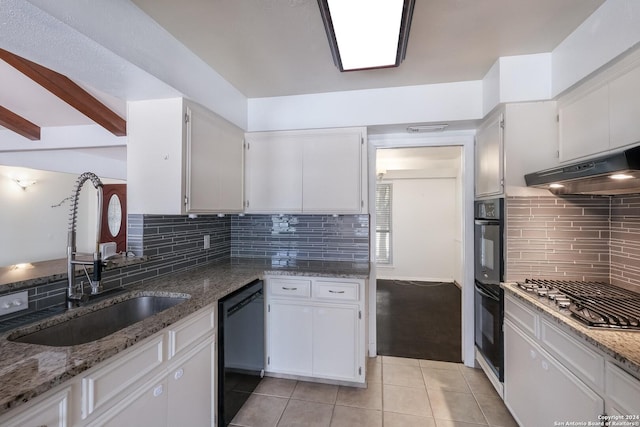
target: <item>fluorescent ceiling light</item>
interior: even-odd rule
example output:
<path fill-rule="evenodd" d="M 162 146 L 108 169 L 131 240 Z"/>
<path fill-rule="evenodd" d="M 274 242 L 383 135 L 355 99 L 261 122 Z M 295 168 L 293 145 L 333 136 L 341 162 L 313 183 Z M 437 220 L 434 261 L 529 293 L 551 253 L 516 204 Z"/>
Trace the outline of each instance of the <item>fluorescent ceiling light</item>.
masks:
<path fill-rule="evenodd" d="M 551 188 L 563 188 L 564 186 L 564 185 L 557 183 L 553 183 L 548 186 Z"/>
<path fill-rule="evenodd" d="M 341 71 L 346 71 L 399 66 L 405 56 L 410 26 L 415 0 L 318 0 L 321 13 L 329 41 L 334 62 Z"/>

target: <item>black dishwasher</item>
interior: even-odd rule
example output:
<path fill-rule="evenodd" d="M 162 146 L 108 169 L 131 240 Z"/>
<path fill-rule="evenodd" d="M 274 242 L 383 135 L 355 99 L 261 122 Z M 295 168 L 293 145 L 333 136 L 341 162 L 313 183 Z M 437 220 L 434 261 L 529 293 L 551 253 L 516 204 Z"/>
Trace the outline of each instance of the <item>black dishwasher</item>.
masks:
<path fill-rule="evenodd" d="M 257 280 L 249 284 L 219 300 L 218 309 L 218 426 L 228 426 L 234 417 L 259 383 L 264 374 L 264 359 L 265 355 L 264 334 L 264 308 L 263 281 Z"/>

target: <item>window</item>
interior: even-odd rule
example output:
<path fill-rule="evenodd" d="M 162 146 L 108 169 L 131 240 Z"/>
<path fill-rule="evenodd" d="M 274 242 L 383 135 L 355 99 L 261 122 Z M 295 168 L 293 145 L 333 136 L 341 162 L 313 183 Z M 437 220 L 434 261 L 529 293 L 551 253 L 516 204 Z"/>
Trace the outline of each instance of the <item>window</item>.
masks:
<path fill-rule="evenodd" d="M 388 183 L 378 183 L 376 189 L 376 262 L 379 264 L 391 264 L 391 214 L 392 192 L 392 184 Z"/>

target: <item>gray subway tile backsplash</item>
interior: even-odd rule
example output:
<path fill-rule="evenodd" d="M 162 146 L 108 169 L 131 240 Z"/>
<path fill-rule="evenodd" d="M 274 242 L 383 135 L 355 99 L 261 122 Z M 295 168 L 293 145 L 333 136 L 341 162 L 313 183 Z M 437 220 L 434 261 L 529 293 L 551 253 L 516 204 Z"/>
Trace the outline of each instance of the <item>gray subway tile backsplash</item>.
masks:
<path fill-rule="evenodd" d="M 506 197 L 506 243 L 507 247 L 505 276 L 506 280 L 515 281 L 530 277 L 605 281 L 640 292 L 640 195 L 625 196 Z"/>
<path fill-rule="evenodd" d="M 105 271 L 102 276 L 105 290 L 153 279 L 159 276 L 192 268 L 198 265 L 235 256 L 241 258 L 272 258 L 271 263 L 281 260 L 289 261 L 294 260 L 369 261 L 369 215 L 256 215 L 236 216 L 199 215 L 196 219 L 177 215 L 145 215 L 129 214 L 127 223 L 128 250 L 138 256 L 148 256 L 149 260 L 142 263 Z M 66 279 L 30 289 L 29 312 L 64 304 L 67 286 Z M 210 235 L 210 249 L 204 249 L 204 235 Z"/>
<path fill-rule="evenodd" d="M 369 261 L 369 215 L 363 215 L 245 215 L 231 217 L 231 257 L 262 258 L 267 257 L 289 259 L 347 261 Z"/>

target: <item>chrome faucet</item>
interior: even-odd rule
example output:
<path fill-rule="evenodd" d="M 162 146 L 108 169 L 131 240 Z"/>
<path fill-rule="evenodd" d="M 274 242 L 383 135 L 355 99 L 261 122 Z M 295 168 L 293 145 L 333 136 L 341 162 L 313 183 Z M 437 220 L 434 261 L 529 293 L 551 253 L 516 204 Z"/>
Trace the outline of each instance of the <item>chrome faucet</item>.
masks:
<path fill-rule="evenodd" d="M 102 293 L 101 275 L 102 269 L 102 262 L 100 250 L 101 224 L 103 200 L 103 184 L 98 176 L 90 172 L 86 172 L 78 176 L 71 199 L 71 207 L 69 223 L 67 254 L 68 291 L 67 296 L 68 305 L 71 306 L 87 300 L 88 296 L 83 293 L 83 281 L 78 285 L 76 284 L 75 265 L 81 265 L 88 280 L 91 287 L 91 295 Z M 95 250 L 92 261 L 84 261 L 76 259 L 77 254 L 76 243 L 76 226 L 77 220 L 78 200 L 82 186 L 89 179 L 96 189 L 98 198 L 96 243 Z M 93 266 L 93 274 L 90 278 L 86 266 Z"/>

